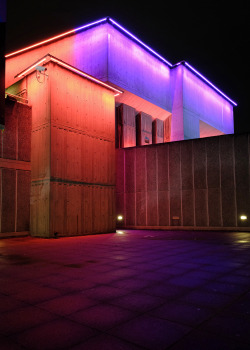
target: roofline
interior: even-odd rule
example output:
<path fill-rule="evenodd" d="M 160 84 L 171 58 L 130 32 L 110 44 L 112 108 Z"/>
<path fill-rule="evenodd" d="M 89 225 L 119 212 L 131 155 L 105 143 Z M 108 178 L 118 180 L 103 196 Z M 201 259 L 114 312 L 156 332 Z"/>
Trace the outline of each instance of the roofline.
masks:
<path fill-rule="evenodd" d="M 178 63 L 173 65 L 168 61 L 134 35 L 119 24 L 110 17 L 105 17 L 101 19 L 88 24 L 63 33 L 32 45 L 9 54 L 5 55 L 5 58 L 8 58 L 17 55 L 21 53 L 32 49 L 36 47 L 41 46 L 48 43 L 70 35 L 76 34 L 78 32 L 89 29 L 96 26 L 101 24 L 108 23 L 112 25 L 123 33 L 130 37 L 133 40 L 139 44 L 148 51 L 164 63 L 171 69 L 181 64 L 185 65 L 189 69 L 198 76 L 207 84 L 224 98 L 233 105 L 237 107 L 237 103 L 232 100 L 213 84 L 204 76 L 191 66 L 188 62 L 184 61 Z"/>
<path fill-rule="evenodd" d="M 197 76 L 200 78 L 217 92 L 229 102 L 235 106 L 237 106 L 237 103 L 232 100 L 225 94 L 219 89 L 211 82 L 204 76 L 193 67 L 187 62 L 186 61 L 182 61 L 171 67 L 173 68 L 178 67 L 176 66 L 182 65 L 186 67 L 191 71 Z"/>
<path fill-rule="evenodd" d="M 45 65 L 51 61 L 75 73 L 82 76 L 87 79 L 104 87 L 114 92 L 116 96 L 123 93 L 124 92 L 120 90 L 96 78 L 88 74 L 61 60 L 50 54 L 47 54 L 33 64 L 28 67 L 24 70 L 17 74 L 14 78 L 21 78 L 25 76 L 27 74 L 29 74 L 33 72 L 37 66 L 41 65 Z"/>
<path fill-rule="evenodd" d="M 37 47 L 41 46 L 50 42 L 55 41 L 64 37 L 75 34 L 76 33 L 79 31 L 85 30 L 105 22 L 107 21 L 107 17 L 104 18 L 99 20 L 77 28 L 71 30 L 50 38 L 36 43 L 32 45 L 28 46 L 24 48 L 10 53 L 6 55 L 5 54 L 5 58 L 8 58 L 19 54 Z"/>

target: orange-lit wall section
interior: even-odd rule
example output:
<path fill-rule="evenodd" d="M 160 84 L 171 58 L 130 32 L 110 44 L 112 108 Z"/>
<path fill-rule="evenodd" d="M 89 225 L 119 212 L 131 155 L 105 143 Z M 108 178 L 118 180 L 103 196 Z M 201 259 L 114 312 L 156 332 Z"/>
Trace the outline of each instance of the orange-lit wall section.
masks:
<path fill-rule="evenodd" d="M 38 94 L 31 98 L 39 108 L 34 116 L 33 129 L 33 147 L 34 151 L 32 168 L 33 182 L 35 188 L 32 205 L 35 211 L 36 222 L 31 227 L 31 234 L 42 236 L 52 236 L 56 233 L 60 235 L 72 235 L 102 232 L 111 232 L 115 230 L 115 209 L 114 204 L 115 184 L 115 109 L 114 92 L 51 62 L 47 66 L 46 76 L 43 83 L 33 81 L 33 86 L 28 84 L 28 94 Z M 41 214 L 47 212 L 41 219 L 47 218 L 40 229 L 39 211 L 34 201 L 34 197 L 42 206 Z M 30 83 L 35 75 L 29 77 Z"/>

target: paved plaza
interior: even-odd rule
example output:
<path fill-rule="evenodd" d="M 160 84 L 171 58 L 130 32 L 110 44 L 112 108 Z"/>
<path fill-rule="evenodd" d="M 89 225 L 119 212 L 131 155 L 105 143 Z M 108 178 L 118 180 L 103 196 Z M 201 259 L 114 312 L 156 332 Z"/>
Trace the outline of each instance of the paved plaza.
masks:
<path fill-rule="evenodd" d="M 79 349 L 90 350 L 190 350 L 250 350 L 250 232 L 145 231 L 120 230 L 115 233 L 109 234 L 51 239 L 43 239 L 27 237 L 4 239 L 0 240 L 0 350 L 26 349 L 35 350 Z"/>

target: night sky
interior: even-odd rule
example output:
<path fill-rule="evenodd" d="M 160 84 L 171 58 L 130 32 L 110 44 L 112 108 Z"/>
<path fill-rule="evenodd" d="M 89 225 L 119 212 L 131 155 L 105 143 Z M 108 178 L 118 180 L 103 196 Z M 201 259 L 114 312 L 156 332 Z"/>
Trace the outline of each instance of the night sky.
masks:
<path fill-rule="evenodd" d="M 7 12 L 6 39 L 6 53 L 19 49 L 36 42 L 102 18 L 108 15 L 173 64 L 184 59 L 239 105 L 234 108 L 235 122 L 235 133 L 250 132 L 250 115 L 249 111 L 250 95 L 250 87 L 249 82 L 250 78 L 249 57 L 250 38 L 249 11 L 247 5 L 237 5 L 237 2 L 223 2 L 224 6 L 220 2 L 204 1 L 197 2 L 187 1 L 183 4 L 179 2 L 157 1 L 146 2 L 138 1 L 85 1 L 73 0 L 66 2 L 59 0 L 36 2 L 32 0 L 24 0 L 20 1 L 8 1 Z"/>

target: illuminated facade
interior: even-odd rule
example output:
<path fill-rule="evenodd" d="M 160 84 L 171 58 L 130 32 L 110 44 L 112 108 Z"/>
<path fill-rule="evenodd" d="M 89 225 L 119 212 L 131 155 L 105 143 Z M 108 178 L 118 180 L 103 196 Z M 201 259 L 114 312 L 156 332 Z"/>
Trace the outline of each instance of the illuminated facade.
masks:
<path fill-rule="evenodd" d="M 237 104 L 185 61 L 173 65 L 113 20 L 108 17 L 6 55 L 6 95 L 32 107 L 31 158 L 31 233 L 35 235 L 49 237 L 56 233 L 66 235 L 114 231 L 116 226 L 115 193 L 115 174 L 120 172 L 115 170 L 115 143 L 117 148 L 123 148 L 162 143 L 229 134 L 234 132 L 233 108 Z M 146 222 L 141 226 L 148 226 Z"/>

